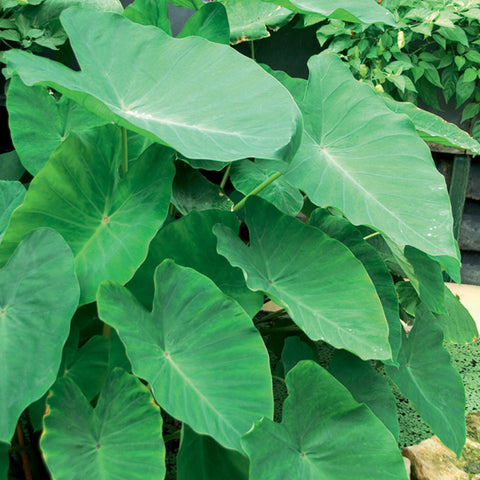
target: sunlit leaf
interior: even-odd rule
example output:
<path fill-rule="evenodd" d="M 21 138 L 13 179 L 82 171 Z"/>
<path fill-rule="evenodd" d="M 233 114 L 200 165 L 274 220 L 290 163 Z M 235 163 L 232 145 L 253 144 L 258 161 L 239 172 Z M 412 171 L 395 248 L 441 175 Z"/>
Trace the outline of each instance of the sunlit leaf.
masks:
<path fill-rule="evenodd" d="M 20 182 L 14 181 L 6 181 L 0 180 L 0 242 L 2 239 L 6 228 L 12 213 L 23 201 L 26 191 L 24 187 Z"/>
<path fill-rule="evenodd" d="M 302 144 L 286 173 L 287 180 L 305 192 L 313 203 L 320 206 L 334 206 L 341 210 L 352 223 L 368 225 L 386 234 L 399 245 L 410 245 L 431 255 L 445 255 L 450 257 L 459 265 L 455 240 L 453 236 L 453 222 L 450 203 L 444 179 L 436 169 L 427 146 L 418 136 L 412 123 L 403 116 L 392 113 L 369 87 L 356 81 L 346 67 L 337 56 L 327 52 L 311 58 L 309 62 L 310 77 L 304 101 L 300 105 L 304 115 L 305 131 Z M 408 196 L 409 202 L 398 201 Z"/>
<path fill-rule="evenodd" d="M 329 237 L 318 229 L 305 225 L 299 220 L 283 214 L 270 204 L 258 197 L 250 197 L 246 205 L 246 221 L 250 234 L 250 247 L 246 246 L 231 229 L 222 225 L 214 226 L 214 232 L 218 238 L 218 252 L 226 257 L 232 265 L 242 269 L 248 286 L 252 290 L 264 292 L 279 305 L 283 306 L 297 325 L 313 340 L 324 340 L 337 348 L 344 348 L 363 358 L 391 359 L 391 351 L 388 342 L 388 327 L 378 295 L 364 267 L 343 244 Z"/>
<path fill-rule="evenodd" d="M 286 379 L 289 395 L 283 406 L 283 419 L 281 425 L 266 419 L 256 424 L 255 428 L 241 440 L 250 459 L 250 478 L 257 480 L 266 480 L 281 478 L 287 478 L 291 480 L 351 480 L 353 471 L 355 480 L 370 480 L 374 479 L 407 480 L 405 467 L 394 437 L 366 406 L 357 403 L 345 387 L 319 365 L 310 361 L 302 361 L 290 371 Z"/>
<path fill-rule="evenodd" d="M 99 314 L 102 319 L 116 329 L 125 346 L 135 374 L 149 382 L 157 401 L 169 414 L 191 426 L 197 433 L 210 435 L 224 447 L 240 450 L 240 436 L 251 428 L 255 420 L 273 415 L 273 400 L 268 355 L 260 335 L 245 312 L 234 300 L 222 293 L 212 281 L 192 269 L 179 266 L 166 259 L 155 271 L 155 296 L 152 313 L 145 309 L 125 287 L 113 282 L 105 282 L 100 287 L 98 295 Z"/>
<path fill-rule="evenodd" d="M 56 150 L 43 170 L 34 178 L 26 195 L 24 203 L 14 212 L 0 247 L 0 263 L 4 263 L 24 234 L 37 227 L 46 226 L 56 229 L 65 239 L 74 253 L 76 270 L 82 291 L 81 303 L 87 303 L 93 300 L 98 286 L 103 280 L 109 279 L 127 282 L 146 256 L 149 243 L 166 217 L 171 194 L 171 185 L 173 177 L 173 151 L 158 145 L 152 145 L 130 169 L 125 177 L 120 180 L 117 168 L 121 161 L 121 141 L 119 129 L 110 124 L 90 131 L 81 136 L 72 135 Z"/>
<path fill-rule="evenodd" d="M 41 441 L 41 446 L 48 467 L 54 477 L 69 480 L 77 480 L 80 472 L 82 477 L 103 480 L 112 480 L 123 478 L 134 480 L 163 480 L 165 473 L 165 448 L 162 437 L 162 419 L 159 407 L 154 402 L 148 389 L 136 378 L 119 369 L 115 369 L 108 378 L 100 394 L 96 407 L 92 408 L 88 400 L 77 385 L 69 378 L 62 378 L 55 384 L 48 400 L 48 412 L 45 418 L 45 429 Z"/>
<path fill-rule="evenodd" d="M 96 12 L 86 9 L 72 8 L 62 13 L 61 19 L 82 71 L 76 72 L 50 60 L 17 50 L 5 52 L 9 72 L 18 73 L 26 85 L 40 84 L 49 85 L 103 118 L 145 135 L 152 140 L 168 144 L 189 158 L 229 161 L 253 156 L 281 160 L 290 159 L 297 148 L 302 130 L 302 119 L 297 107 L 286 90 L 254 62 L 225 45 L 216 44 L 199 37 L 173 38 L 161 30 L 133 23 L 120 15 Z M 121 59 L 113 53 L 122 51 Z M 195 71 L 195 82 L 191 76 L 191 71 Z M 138 92 L 144 92 L 139 98 Z"/>

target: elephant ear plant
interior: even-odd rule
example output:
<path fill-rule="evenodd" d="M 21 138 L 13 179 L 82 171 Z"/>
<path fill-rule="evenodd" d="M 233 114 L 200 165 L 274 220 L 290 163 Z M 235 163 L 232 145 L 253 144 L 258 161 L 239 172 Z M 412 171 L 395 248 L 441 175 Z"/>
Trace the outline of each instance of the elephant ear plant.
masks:
<path fill-rule="evenodd" d="M 478 333 L 470 317 L 457 315 L 462 306 L 443 288 L 443 271 L 458 281 L 460 264 L 447 189 L 413 123 L 404 115 L 392 112 L 370 87 L 357 82 L 335 54 L 325 53 L 310 58 L 308 82 L 259 65 L 216 38 L 229 27 L 224 5 L 191 3 L 198 11 L 178 39 L 170 37 L 162 2 L 137 1 L 122 14 L 72 7 L 59 17 L 79 64 L 79 72 L 49 59 L 19 50 L 6 51 L 10 128 L 15 148 L 28 173 L 19 180 L 1 180 L 0 234 L 0 480 L 22 465 L 28 478 L 79 479 L 300 479 L 359 480 L 408 478 L 397 445 L 399 430 L 391 386 L 394 381 L 445 444 L 460 456 L 465 438 L 464 389 L 442 345 L 444 328 L 452 341 L 471 342 Z M 383 12 L 377 4 L 372 20 L 362 19 L 364 1 L 348 12 L 350 2 L 341 2 L 337 10 L 320 13 L 379 22 Z M 266 315 L 261 305 L 270 298 L 281 308 Z M 399 317 L 414 326 L 406 335 Z M 318 360 L 328 351 L 332 362 Z M 284 7 L 296 9 L 296 2 L 285 2 Z"/>

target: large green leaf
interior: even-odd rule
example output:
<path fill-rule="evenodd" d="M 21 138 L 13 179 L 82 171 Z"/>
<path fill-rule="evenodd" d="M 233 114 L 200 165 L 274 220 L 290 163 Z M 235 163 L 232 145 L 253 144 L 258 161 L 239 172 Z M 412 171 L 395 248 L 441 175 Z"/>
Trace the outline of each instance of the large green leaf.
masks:
<path fill-rule="evenodd" d="M 461 377 L 451 364 L 449 355 L 442 345 L 443 335 L 440 327 L 433 316 L 423 304 L 417 309 L 414 325 L 408 336 L 403 333 L 402 346 L 398 358 L 400 364 L 399 368 L 387 366 L 386 371 L 392 380 L 397 384 L 401 391 L 416 407 L 420 415 L 431 427 L 442 442 L 459 456 L 462 450 L 465 440 L 465 393 Z"/>
<path fill-rule="evenodd" d="M 372 411 L 384 424 L 398 441 L 400 430 L 397 414 L 395 398 L 386 378 L 382 376 L 374 369 L 370 363 L 362 361 L 357 357 L 343 350 L 337 350 L 334 354 L 328 368 L 329 372 L 348 389 L 357 402 L 366 404 Z"/>
<path fill-rule="evenodd" d="M 372 0 L 338 0 L 334 2 L 327 0 L 264 0 L 279 5 L 300 13 L 317 14 L 350 22 L 373 23 L 384 23 L 389 25 L 396 26 L 392 13 L 388 10 L 380 6 L 378 1 Z"/>
<path fill-rule="evenodd" d="M 344 348 L 365 359 L 391 359 L 391 351 L 388 341 L 388 327 L 378 295 L 364 267 L 343 244 L 329 237 L 318 229 L 305 225 L 299 220 L 283 214 L 272 205 L 258 197 L 250 197 L 246 204 L 246 221 L 250 234 L 250 247 L 246 246 L 231 229 L 222 225 L 214 226 L 214 232 L 218 238 L 218 252 L 226 257 L 233 266 L 241 267 L 249 289 L 263 291 L 274 301 L 285 308 L 293 320 L 312 340 L 324 340 L 337 348 Z"/>
<path fill-rule="evenodd" d="M 58 100 L 43 86 L 28 87 L 17 77 L 13 77 L 8 90 L 7 99 L 7 106 L 9 114 L 9 125 L 14 145 L 23 165 L 32 175 L 36 175 L 43 167 L 52 153 L 66 138 L 70 132 L 80 132 L 106 123 L 105 120 L 93 114 L 68 98 L 64 97 Z"/>
<path fill-rule="evenodd" d="M 248 474 L 249 466 L 248 458 L 236 451 L 223 448 L 209 436 L 200 435 L 184 424 L 183 426 L 179 452 L 177 458 L 177 480 L 249 480 Z"/>
<path fill-rule="evenodd" d="M 263 294 L 248 289 L 242 274 L 240 270 L 232 267 L 225 258 L 216 252 L 216 238 L 212 231 L 214 225 L 220 223 L 228 226 L 238 233 L 239 225 L 236 217 L 233 213 L 216 210 L 206 210 L 201 212 L 193 211 L 186 216 L 162 228 L 150 244 L 148 256 L 136 273 L 128 287 L 142 304 L 149 308 L 152 304 L 154 293 L 154 285 L 153 281 L 155 268 L 164 260 L 168 258 L 172 259 L 179 265 L 192 268 L 211 279 L 223 292 L 236 300 L 252 318 L 259 310 L 263 302 Z"/>
<path fill-rule="evenodd" d="M 447 122 L 439 116 L 421 109 L 410 103 L 406 102 L 398 102 L 392 99 L 386 97 L 382 97 L 387 107 L 396 113 L 405 114 L 411 119 L 420 135 L 425 141 L 462 149 L 465 149 L 480 155 L 480 144 L 467 133 L 454 124 Z"/>
<path fill-rule="evenodd" d="M 225 44 L 229 45 L 230 33 L 229 24 L 227 14 L 224 5 L 218 2 L 207 3 L 190 18 L 186 23 L 182 31 L 178 34 L 177 38 L 182 38 L 193 35 L 199 36 L 207 39 L 213 42 Z"/>
<path fill-rule="evenodd" d="M 253 41 L 270 36 L 267 26 L 273 29 L 281 27 L 290 21 L 295 13 L 290 10 L 267 3 L 262 0 L 226 0 L 225 5 L 228 17 L 230 28 L 230 41 L 234 44 L 250 40 Z"/>
<path fill-rule="evenodd" d="M 289 395 L 283 406 L 283 419 L 281 424 L 274 423 L 268 419 L 256 424 L 254 429 L 241 440 L 250 459 L 250 478 L 257 480 L 283 479 L 298 480 L 368 480 L 376 479 L 389 480 L 407 480 L 405 466 L 393 436 L 366 406 L 358 404 L 343 385 L 316 363 L 309 361 L 302 361 L 290 371 L 286 379 Z"/>
<path fill-rule="evenodd" d="M 12 213 L 23 201 L 26 191 L 24 187 L 20 182 L 14 181 L 6 181 L 0 180 L 0 242 L 2 239 L 6 228 Z"/>
<path fill-rule="evenodd" d="M 155 296 L 152 313 L 145 309 L 125 287 L 112 282 L 105 282 L 100 287 L 98 295 L 98 305 L 100 317 L 117 330 L 124 344 L 135 374 L 149 382 L 158 403 L 172 416 L 187 423 L 198 433 L 210 435 L 224 447 L 240 450 L 240 436 L 250 429 L 254 421 L 262 417 L 273 417 L 272 390 L 268 355 L 260 335 L 245 312 L 234 300 L 222 293 L 212 281 L 192 269 L 179 266 L 166 259 L 155 271 Z"/>
<path fill-rule="evenodd" d="M 167 0 L 135 0 L 133 3 L 127 6 L 124 12 L 124 16 L 134 22 L 144 25 L 153 25 L 160 28 L 168 34 L 172 34 L 168 15 Z"/>
<path fill-rule="evenodd" d="M 372 281 L 382 304 L 389 328 L 389 342 L 392 352 L 393 361 L 396 362 L 396 358 L 401 344 L 401 325 L 399 315 L 399 306 L 394 284 L 391 276 L 386 265 L 376 250 L 365 241 L 359 231 L 349 222 L 343 218 L 329 214 L 325 209 L 317 209 L 310 215 L 310 225 L 317 227 L 331 237 L 342 242 L 348 247 L 358 260 L 362 262 Z"/>
<path fill-rule="evenodd" d="M 0 377 L 0 441 L 9 442 L 14 432 L 17 420 L 22 411 L 31 403 L 41 397 L 54 382 L 62 357 L 62 348 L 68 336 L 71 318 L 78 304 L 79 292 L 78 282 L 75 276 L 72 252 L 58 233 L 50 229 L 38 229 L 26 236 L 12 255 L 7 264 L 0 272 L 0 363 L 2 370 Z"/>
<path fill-rule="evenodd" d="M 304 101 L 300 106 L 304 113 L 305 131 L 302 143 L 286 174 L 287 180 L 307 193 L 311 201 L 320 206 L 334 206 L 340 209 L 352 223 L 369 225 L 383 232 L 400 245 L 411 245 L 432 255 L 446 255 L 451 257 L 459 264 L 452 226 L 453 222 L 450 203 L 444 179 L 435 167 L 428 148 L 418 136 L 412 123 L 403 116 L 392 113 L 368 86 L 356 81 L 346 67 L 337 56 L 327 52 L 311 58 L 309 62 L 310 77 Z"/>
<path fill-rule="evenodd" d="M 236 190 L 247 195 L 278 170 L 271 168 L 268 161 L 257 160 L 256 163 L 248 160 L 232 163 L 230 178 Z M 270 202 L 283 212 L 289 215 L 296 216 L 302 208 L 303 204 L 303 195 L 299 190 L 288 183 L 284 177 L 280 177 L 257 195 Z"/>
<path fill-rule="evenodd" d="M 54 386 L 48 400 L 48 412 L 44 420 L 45 428 L 41 441 L 41 447 L 48 467 L 54 477 L 66 480 L 75 480 L 79 478 L 105 480 L 115 480 L 121 478 L 127 478 L 133 480 L 163 480 L 165 473 L 165 448 L 162 437 L 162 419 L 159 407 L 153 402 L 150 392 L 139 380 L 120 369 L 115 369 L 107 379 L 94 410 L 77 385 L 69 378 L 59 379 Z"/>
<path fill-rule="evenodd" d="M 117 169 L 121 161 L 121 137 L 119 129 L 112 124 L 89 131 L 81 136 L 72 135 L 56 150 L 43 170 L 34 178 L 26 195 L 24 203 L 14 212 L 0 247 L 0 264 L 4 262 L 26 232 L 41 226 L 48 226 L 56 229 L 65 239 L 74 253 L 76 270 L 82 291 L 81 304 L 94 300 L 97 287 L 103 280 L 110 279 L 125 282 L 129 280 L 146 256 L 149 243 L 166 218 L 171 192 L 171 185 L 173 178 L 173 151 L 158 145 L 152 145 L 130 169 L 125 178 L 119 179 Z"/>
<path fill-rule="evenodd" d="M 207 159 L 226 161 L 255 157 L 283 160 L 291 158 L 298 145 L 302 131 L 302 119 L 297 107 L 288 93 L 279 83 L 252 61 L 225 45 L 216 44 L 199 37 L 175 39 L 158 29 L 133 23 L 120 15 L 73 8 L 62 13 L 62 21 L 82 70 L 75 72 L 57 63 L 16 50 L 7 52 L 8 70 L 12 73 L 18 73 L 26 85 L 41 84 L 49 85 L 106 119 L 117 123 L 157 141 L 169 144 L 188 158 Z M 191 79 L 195 71 L 195 82 Z"/>

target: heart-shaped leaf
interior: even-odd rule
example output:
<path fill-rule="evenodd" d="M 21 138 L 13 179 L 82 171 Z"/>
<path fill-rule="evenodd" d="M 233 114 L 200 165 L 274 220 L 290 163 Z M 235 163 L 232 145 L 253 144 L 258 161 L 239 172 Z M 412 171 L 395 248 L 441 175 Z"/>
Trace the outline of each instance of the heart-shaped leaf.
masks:
<path fill-rule="evenodd" d="M 214 440 L 211 437 L 197 434 L 187 425 L 183 425 L 181 442 L 179 452 L 177 456 L 177 479 L 180 480 L 249 480 L 248 472 L 249 466 L 248 458 L 236 451 L 223 448 Z"/>
<path fill-rule="evenodd" d="M 36 175 L 43 167 L 52 153 L 66 138 L 70 132 L 81 132 L 106 123 L 104 119 L 93 114 L 65 96 L 58 101 L 49 93 L 48 89 L 42 86 L 27 87 L 18 77 L 13 77 L 8 90 L 7 99 L 7 106 L 9 114 L 9 125 L 14 145 L 23 165 L 32 175 Z M 47 117 L 48 122 L 44 122 Z"/>
<path fill-rule="evenodd" d="M 210 435 L 225 447 L 240 450 L 240 436 L 250 429 L 254 421 L 262 417 L 273 417 L 273 405 L 271 381 L 268 355 L 260 335 L 245 312 L 234 300 L 222 293 L 212 281 L 192 269 L 175 265 L 171 260 L 165 260 L 155 270 L 155 296 L 152 312 L 146 311 L 125 287 L 112 282 L 105 282 L 99 287 L 98 298 L 99 316 L 107 323 L 116 329 L 125 346 L 135 374 L 149 382 L 159 404 L 172 416 L 187 423 L 198 433 Z"/>
<path fill-rule="evenodd" d="M 230 178 L 236 190 L 246 195 L 266 180 L 277 171 L 269 165 L 269 162 L 260 160 L 253 162 L 249 160 L 244 160 L 232 164 Z M 276 206 L 281 211 L 289 215 L 296 216 L 302 208 L 303 204 L 303 196 L 299 190 L 288 183 L 284 177 L 280 177 L 264 189 L 258 195 Z"/>
<path fill-rule="evenodd" d="M 392 352 L 394 363 L 396 359 L 401 343 L 401 325 L 399 315 L 399 306 L 394 284 L 392 278 L 385 263 L 375 249 L 364 240 L 360 232 L 349 222 L 343 218 L 329 214 L 325 209 L 317 209 L 310 215 L 310 225 L 317 227 L 331 237 L 340 241 L 346 245 L 356 257 L 362 262 L 372 281 L 382 304 L 389 328 L 389 342 Z"/>
<path fill-rule="evenodd" d="M 280 5 L 299 13 L 315 14 L 342 20 L 349 22 L 372 23 L 384 23 L 389 25 L 396 26 L 396 23 L 391 12 L 372 0 L 339 0 L 332 2 L 329 0 L 264 0 L 279 5 Z"/>
<path fill-rule="evenodd" d="M 263 291 L 274 301 L 285 308 L 295 322 L 313 340 L 324 340 L 337 348 L 344 348 L 365 359 L 391 359 L 391 351 L 388 341 L 388 327 L 378 295 L 364 267 L 343 244 L 329 237 L 318 229 L 305 225 L 299 220 L 283 214 L 273 206 L 259 197 L 250 197 L 246 204 L 246 220 L 250 234 L 250 247 L 246 246 L 231 229 L 222 225 L 214 226 L 214 232 L 218 238 L 217 251 L 227 258 L 231 264 L 243 270 L 247 285 L 250 289 Z"/>
<path fill-rule="evenodd" d="M 262 0 L 227 0 L 225 3 L 230 29 L 230 41 L 234 44 L 246 41 L 253 41 L 270 36 L 267 26 L 273 29 L 279 28 L 289 22 L 295 13 L 290 10 L 267 3 Z"/>
<path fill-rule="evenodd" d="M 67 339 L 70 327 L 70 321 L 78 304 L 79 292 L 78 282 L 75 276 L 72 252 L 58 233 L 50 229 L 38 229 L 27 235 L 22 241 L 0 273 L 0 363 L 1 367 L 0 382 L 0 441 L 9 442 L 14 432 L 17 420 L 23 410 L 31 403 L 41 397 L 54 382 L 61 362 L 63 345 Z"/>
<path fill-rule="evenodd" d="M 450 363 L 449 355 L 442 345 L 443 335 L 440 327 L 433 316 L 423 304 L 417 309 L 414 325 L 408 336 L 404 333 L 398 358 L 399 368 L 387 366 L 385 371 L 410 401 L 414 403 L 420 415 L 433 429 L 435 433 L 446 446 L 460 456 L 465 440 L 465 392 L 461 377 Z"/>
<path fill-rule="evenodd" d="M 23 201 L 26 191 L 24 187 L 20 182 L 14 181 L 6 181 L 0 180 L 0 240 L 2 239 L 9 220 L 12 213 Z"/>
<path fill-rule="evenodd" d="M 171 194 L 171 185 L 173 178 L 173 151 L 158 145 L 152 145 L 130 169 L 124 178 L 119 179 L 117 169 L 121 161 L 121 137 L 119 129 L 111 124 L 87 132 L 81 136 L 72 135 L 57 149 L 44 169 L 33 179 L 22 206 L 14 212 L 0 247 L 0 263 L 4 263 L 23 235 L 33 229 L 42 226 L 54 228 L 62 234 L 74 253 L 76 270 L 82 291 L 81 304 L 94 300 L 98 285 L 105 279 L 127 282 L 146 256 L 149 243 L 166 217 Z"/>
<path fill-rule="evenodd" d="M 0 478 L 5 479 L 9 478 L 8 477 L 9 463 L 9 456 L 8 452 L 9 448 L 9 445 L 3 442 L 0 442 Z"/>
<path fill-rule="evenodd" d="M 94 410 L 77 385 L 69 378 L 58 379 L 48 399 L 44 433 L 41 440 L 41 446 L 48 467 L 54 477 L 69 480 L 77 480 L 80 471 L 82 478 L 112 480 L 123 478 L 134 480 L 163 480 L 165 473 L 165 448 L 162 437 L 162 419 L 159 407 L 153 402 L 150 392 L 139 380 L 120 369 L 114 369 L 107 379 Z"/>
<path fill-rule="evenodd" d="M 304 114 L 305 132 L 301 146 L 286 173 L 288 181 L 307 193 L 312 202 L 320 206 L 333 206 L 339 208 L 352 223 L 368 225 L 383 232 L 399 245 L 410 245 L 431 255 L 445 255 L 451 257 L 459 265 L 455 240 L 453 236 L 453 222 L 450 203 L 444 179 L 436 169 L 427 146 L 418 136 L 412 123 L 403 116 L 392 113 L 369 87 L 356 81 L 346 67 L 336 55 L 326 52 L 309 59 L 310 77 L 304 101 L 300 105 Z M 397 200 L 406 196 L 410 201 L 404 202 Z"/>
<path fill-rule="evenodd" d="M 256 424 L 254 430 L 243 437 L 242 442 L 250 460 L 250 477 L 259 480 L 286 478 L 293 480 L 350 480 L 354 471 L 354 480 L 370 480 L 374 479 L 407 480 L 405 467 L 394 437 L 366 406 L 357 403 L 346 388 L 320 366 L 310 361 L 302 361 L 288 373 L 286 380 L 289 394 L 283 405 L 283 419 L 281 424 L 274 423 L 268 419 Z"/>
<path fill-rule="evenodd" d="M 225 258 L 217 253 L 216 248 L 217 242 L 212 230 L 215 224 L 224 224 L 238 233 L 239 227 L 238 221 L 234 213 L 215 210 L 206 210 L 201 212 L 193 211 L 184 217 L 162 228 L 151 242 L 147 258 L 138 270 L 128 287 L 140 302 L 148 308 L 152 305 L 154 294 L 154 272 L 157 266 L 164 260 L 169 258 L 179 265 L 192 268 L 211 279 L 223 292 L 236 300 L 252 318 L 260 309 L 263 302 L 263 294 L 248 289 L 241 271 L 231 266 Z"/>
<path fill-rule="evenodd" d="M 199 37 L 174 39 L 161 30 L 133 23 L 120 15 L 96 12 L 85 9 L 73 8 L 62 13 L 61 19 L 82 70 L 75 72 L 57 63 L 18 50 L 6 52 L 10 72 L 18 73 L 26 85 L 41 84 L 49 85 L 106 119 L 160 142 L 169 144 L 188 158 L 228 161 L 253 157 L 289 160 L 297 148 L 302 131 L 302 119 L 297 107 L 288 92 L 274 79 L 252 61 L 225 45 L 216 44 Z M 122 51 L 121 62 L 114 52 Z M 193 84 L 190 74 L 196 72 Z M 140 98 L 137 92 L 144 92 Z"/>

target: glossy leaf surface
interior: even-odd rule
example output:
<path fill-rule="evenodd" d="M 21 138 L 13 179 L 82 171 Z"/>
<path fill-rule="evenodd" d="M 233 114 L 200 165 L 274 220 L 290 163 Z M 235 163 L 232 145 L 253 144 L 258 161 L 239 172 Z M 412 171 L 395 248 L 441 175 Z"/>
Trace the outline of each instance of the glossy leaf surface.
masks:
<path fill-rule="evenodd" d="M 408 336 L 403 333 L 402 346 L 398 357 L 400 368 L 386 367 L 386 372 L 410 401 L 414 403 L 421 417 L 431 426 L 435 433 L 445 445 L 460 456 L 465 440 L 465 393 L 461 377 L 451 364 L 449 355 L 442 345 L 443 335 L 440 327 L 424 305 L 417 309 L 414 325 Z"/>
<path fill-rule="evenodd" d="M 334 354 L 327 370 L 347 388 L 357 402 L 367 405 L 372 411 L 384 424 L 398 441 L 400 430 L 397 416 L 396 401 L 391 389 L 385 377 L 380 375 L 372 366 L 370 363 L 362 361 L 357 357 L 343 350 L 337 350 Z"/>
<path fill-rule="evenodd" d="M 91 128 L 105 124 L 105 120 L 93 114 L 65 96 L 58 100 L 43 86 L 28 87 L 17 77 L 13 77 L 8 90 L 7 103 L 9 115 L 9 125 L 14 145 L 23 165 L 32 175 L 36 175 L 43 167 L 52 153 L 66 138 L 71 131 L 80 133 Z"/>
<path fill-rule="evenodd" d="M 238 220 L 233 213 L 216 210 L 207 210 L 202 212 L 192 211 L 186 216 L 162 228 L 151 242 L 147 258 L 138 270 L 128 287 L 141 302 L 149 309 L 152 304 L 154 293 L 154 284 L 153 280 L 155 268 L 164 260 L 169 258 L 179 265 L 192 268 L 211 279 L 223 292 L 236 300 L 252 318 L 260 309 L 263 302 L 263 294 L 248 289 L 241 271 L 231 266 L 225 258 L 217 253 L 216 248 L 217 243 L 216 238 L 212 231 L 214 226 L 219 223 L 227 226 L 238 233 L 239 228 Z"/>
<path fill-rule="evenodd" d="M 235 189 L 246 195 L 248 194 L 277 171 L 269 165 L 269 162 L 258 160 L 254 162 L 247 160 L 233 163 L 231 168 L 230 177 Z M 288 215 L 295 216 L 299 213 L 303 205 L 303 196 L 299 190 L 288 183 L 284 177 L 280 177 L 263 190 L 257 195 L 273 204 L 280 210 Z"/>
<path fill-rule="evenodd" d="M 23 201 L 26 191 L 24 187 L 20 182 L 14 181 L 4 181 L 0 180 L 0 241 L 2 239 L 9 220 L 12 213 Z"/>
<path fill-rule="evenodd" d="M 0 441 L 9 442 L 13 434 L 18 417 L 29 404 L 41 397 L 54 382 L 61 361 L 63 345 L 67 339 L 70 327 L 70 321 L 78 304 L 79 288 L 75 273 L 72 253 L 60 235 L 51 229 L 38 229 L 25 237 L 0 273 L 0 363 L 1 367 L 0 384 Z"/>
<path fill-rule="evenodd" d="M 230 27 L 230 41 L 234 44 L 246 41 L 253 41 L 270 36 L 267 26 L 274 29 L 282 26 L 289 22 L 294 14 L 291 10 L 267 3 L 262 0 L 226 0 L 225 5 Z"/>
<path fill-rule="evenodd" d="M 130 169 L 125 178 L 119 179 L 117 168 L 121 161 L 121 144 L 119 128 L 109 125 L 91 131 L 81 136 L 70 136 L 52 156 L 47 165 L 32 181 L 22 206 L 15 211 L 0 248 L 0 261 L 4 262 L 26 232 L 41 226 L 55 228 L 65 239 L 74 253 L 76 270 L 82 291 L 81 304 L 93 301 L 99 284 L 107 278 L 124 282 L 129 280 L 146 256 L 149 243 L 166 217 L 170 198 L 173 175 L 173 151 L 158 145 L 151 146 Z"/>
<path fill-rule="evenodd" d="M 227 14 L 225 8 L 222 3 L 218 2 L 207 3 L 190 18 L 187 21 L 184 27 L 177 37 L 182 38 L 193 35 L 202 37 L 214 42 L 229 45 L 230 31 Z"/>
<path fill-rule="evenodd" d="M 398 301 L 393 281 L 389 271 L 383 260 L 373 247 L 368 244 L 363 238 L 360 232 L 344 218 L 332 215 L 323 209 L 317 209 L 310 215 L 310 225 L 315 226 L 331 237 L 345 244 L 351 251 L 357 259 L 361 261 L 369 275 L 375 287 L 381 302 L 389 328 L 389 342 L 395 363 L 401 342 L 401 325 L 399 315 L 399 310 Z"/>
<path fill-rule="evenodd" d="M 452 229 L 453 222 L 449 198 L 443 177 L 436 169 L 427 146 L 418 136 L 412 123 L 404 117 L 395 114 L 389 110 L 370 88 L 356 81 L 337 56 L 327 52 L 311 58 L 309 62 L 310 77 L 304 101 L 300 105 L 304 114 L 305 130 L 302 144 L 286 173 L 287 180 L 307 193 L 312 202 L 320 206 L 334 206 L 340 209 L 353 224 L 365 224 L 383 232 L 400 245 L 411 245 L 432 255 L 448 255 L 458 263 L 457 252 Z M 407 203 L 397 200 L 406 196 L 410 199 Z"/>
<path fill-rule="evenodd" d="M 222 447 L 209 436 L 196 434 L 188 425 L 183 425 L 179 452 L 177 458 L 177 479 L 180 480 L 248 480 L 249 461 L 247 457 L 240 453 L 233 450 L 229 450 Z"/>
<path fill-rule="evenodd" d="M 342 0 L 334 2 L 327 0 L 265 0 L 268 2 L 274 3 L 289 8 L 295 12 L 322 15 L 326 17 L 335 18 L 349 22 L 374 23 L 383 23 L 394 26 L 396 25 L 394 18 L 391 12 L 373 1 L 367 0 Z"/>
<path fill-rule="evenodd" d="M 124 344 L 135 374 L 149 382 L 158 403 L 172 416 L 187 423 L 198 433 L 210 435 L 224 447 L 240 450 L 240 436 L 250 429 L 254 421 L 265 416 L 271 418 L 273 413 L 273 403 L 268 355 L 260 335 L 245 312 L 234 300 L 222 293 L 212 281 L 191 269 L 175 265 L 171 260 L 165 260 L 155 270 L 155 296 L 152 313 L 143 308 L 127 289 L 113 282 L 106 282 L 101 285 L 98 295 L 99 316 L 117 330 Z"/>
<path fill-rule="evenodd" d="M 119 369 L 115 369 L 107 379 L 94 409 L 76 384 L 69 378 L 60 378 L 53 388 L 48 400 L 48 413 L 45 418 L 45 431 L 41 440 L 41 446 L 48 466 L 54 477 L 69 480 L 77 479 L 80 471 L 83 478 L 106 480 L 125 478 L 136 480 L 162 480 L 165 474 L 165 448 L 162 437 L 162 419 L 159 407 L 154 402 L 148 389 L 136 378 Z"/>
<path fill-rule="evenodd" d="M 82 71 L 75 72 L 57 63 L 16 50 L 6 53 L 10 72 L 17 72 L 27 85 L 47 84 L 104 118 L 142 134 L 153 140 L 169 144 L 188 158 L 194 158 L 227 161 L 245 158 L 250 156 L 283 160 L 290 158 L 297 148 L 302 130 L 302 120 L 297 107 L 286 90 L 252 61 L 225 45 L 215 44 L 199 37 L 173 39 L 160 29 L 133 23 L 119 15 L 74 8 L 63 12 L 61 18 Z M 195 89 L 191 80 L 191 71 L 195 71 Z M 121 62 L 114 53 L 122 50 Z M 138 91 L 146 92 L 139 98 Z"/>
<path fill-rule="evenodd" d="M 388 359 L 392 356 L 388 340 L 388 326 L 376 290 L 363 266 L 344 245 L 315 228 L 305 225 L 297 219 L 284 215 L 269 203 L 257 197 L 250 197 L 246 205 L 246 221 L 250 234 L 250 247 L 246 246 L 230 228 L 220 225 L 213 228 L 218 238 L 218 252 L 226 257 L 232 265 L 242 268 L 249 289 L 263 291 L 279 305 L 283 306 L 297 325 L 313 340 L 324 340 L 337 348 L 344 348 L 353 352 L 362 358 Z"/>
<path fill-rule="evenodd" d="M 259 423 L 242 440 L 244 447 L 250 458 L 250 477 L 259 480 L 286 478 L 293 480 L 350 480 L 354 471 L 354 480 L 370 480 L 377 478 L 396 480 L 407 480 L 406 472 L 403 461 L 393 436 L 366 406 L 357 403 L 346 388 L 320 366 L 310 361 L 303 361 L 291 370 L 286 379 L 289 395 L 283 406 L 283 419 L 281 425 L 266 419 Z"/>

